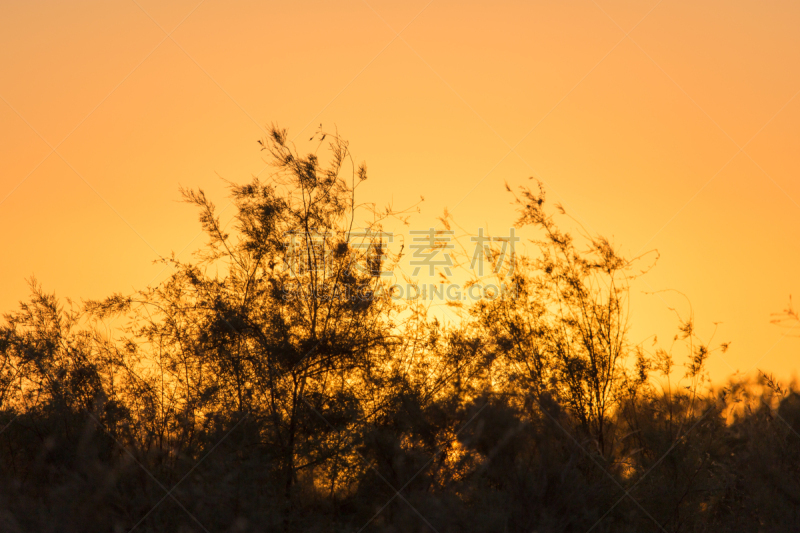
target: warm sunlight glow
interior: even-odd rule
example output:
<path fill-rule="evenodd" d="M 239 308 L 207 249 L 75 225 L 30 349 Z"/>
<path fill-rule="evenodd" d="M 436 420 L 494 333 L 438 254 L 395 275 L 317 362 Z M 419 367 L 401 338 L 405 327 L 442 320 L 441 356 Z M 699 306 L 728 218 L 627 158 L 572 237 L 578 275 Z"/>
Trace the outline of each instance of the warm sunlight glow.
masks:
<path fill-rule="evenodd" d="M 0 7 L 0 529 L 11 531 L 405 531 L 692 531 L 799 531 L 800 319 L 795 302 L 800 288 L 800 1 L 604 0 L 552 1 L 357 0 L 272 2 L 201 0 L 1 1 Z"/>

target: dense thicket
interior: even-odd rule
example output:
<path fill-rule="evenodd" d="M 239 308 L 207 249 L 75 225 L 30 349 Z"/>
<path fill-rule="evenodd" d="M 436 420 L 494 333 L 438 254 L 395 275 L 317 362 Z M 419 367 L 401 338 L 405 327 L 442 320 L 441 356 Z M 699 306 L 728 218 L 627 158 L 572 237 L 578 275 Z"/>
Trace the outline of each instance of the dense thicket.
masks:
<path fill-rule="evenodd" d="M 190 262 L 165 259 L 174 272 L 164 283 L 136 294 L 66 305 L 32 281 L 32 298 L 4 316 L 0 338 L 0 530 L 9 532 L 132 531 L 434 531 L 438 532 L 797 531 L 800 521 L 800 397 L 768 379 L 711 390 L 705 380 L 704 362 L 713 349 L 697 340 L 691 318 L 682 321 L 669 349 L 631 345 L 627 336 L 627 284 L 638 268 L 599 236 L 577 240 L 557 227 L 541 191 L 520 191 L 518 224 L 536 236 L 534 253 L 492 273 L 515 292 L 455 308 L 462 320 L 446 327 L 427 313 L 424 303 L 390 299 L 386 273 L 401 258 L 385 249 L 379 233 L 390 211 L 374 212 L 366 232 L 356 220 L 355 189 L 367 178 L 366 165 L 354 165 L 346 142 L 331 134 L 324 157 L 299 154 L 282 130 L 274 127 L 260 145 L 276 168 L 270 180 L 229 185 L 237 217 L 227 233 L 203 191 L 183 190 L 184 198 L 198 208 L 208 243 Z M 685 372 L 676 368 L 673 356 L 686 357 Z"/>

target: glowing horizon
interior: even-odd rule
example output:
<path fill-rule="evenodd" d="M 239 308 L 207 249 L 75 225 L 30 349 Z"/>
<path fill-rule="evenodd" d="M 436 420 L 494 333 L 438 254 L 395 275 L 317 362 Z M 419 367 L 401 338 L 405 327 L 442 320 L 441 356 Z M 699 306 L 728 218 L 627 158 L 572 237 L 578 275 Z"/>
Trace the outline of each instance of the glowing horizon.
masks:
<path fill-rule="evenodd" d="M 700 337 L 733 342 L 724 357 L 714 354 L 707 363 L 715 381 L 760 367 L 786 379 L 798 371 L 799 340 L 769 322 L 799 290 L 800 222 L 800 97 L 800 6 L 787 2 L 773 4 L 671 1 L 554 3 L 354 2 L 265 5 L 249 3 L 125 1 L 114 2 L 6 3 L 0 9 L 3 66 L 0 71 L 3 177 L 0 183 L 0 221 L 4 228 L 0 303 L 4 313 L 28 296 L 25 278 L 32 274 L 61 297 L 93 298 L 140 289 L 169 275 L 152 261 L 173 251 L 184 259 L 202 244 L 195 211 L 178 203 L 178 187 L 203 188 L 229 219 L 224 179 L 242 182 L 267 171 L 256 141 L 271 121 L 287 127 L 301 149 L 320 124 L 339 131 L 371 174 L 359 191 L 361 201 L 406 207 L 426 198 L 410 229 L 431 228 L 446 206 L 463 227 L 509 228 L 515 219 L 504 184 L 530 186 L 529 176 L 544 182 L 551 203 L 561 202 L 574 220 L 562 218 L 565 228 L 608 235 L 627 257 L 658 249 L 660 263 L 631 289 L 632 343 L 654 334 L 668 339 L 676 324 L 671 307 L 684 316 L 692 310 Z"/>

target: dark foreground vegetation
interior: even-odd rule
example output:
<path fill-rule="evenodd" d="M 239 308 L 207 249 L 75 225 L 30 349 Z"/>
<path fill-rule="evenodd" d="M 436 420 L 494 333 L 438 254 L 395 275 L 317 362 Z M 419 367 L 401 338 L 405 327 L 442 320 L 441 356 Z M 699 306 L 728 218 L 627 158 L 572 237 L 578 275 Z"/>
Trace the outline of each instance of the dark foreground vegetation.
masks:
<path fill-rule="evenodd" d="M 331 134 L 320 158 L 298 154 L 283 130 L 275 129 L 260 144 L 275 167 L 272 178 L 229 187 L 238 214 L 227 233 L 202 191 L 182 191 L 186 200 L 196 206 L 209 241 L 190 263 L 165 258 L 173 273 L 164 283 L 133 295 L 114 295 L 103 301 L 61 302 L 32 281 L 32 296 L 0 326 L 0 532 L 230 531 L 347 532 L 759 532 L 800 530 L 800 396 L 762 375 L 761 381 L 710 389 L 703 370 L 706 357 L 727 345 L 706 346 L 697 339 L 690 316 L 678 323 L 675 339 L 636 346 L 628 338 L 627 282 L 643 269 L 624 258 L 603 238 L 581 235 L 579 241 L 558 229 L 540 190 L 519 192 L 519 227 L 537 240 L 534 253 L 493 274 L 516 289 L 516 295 L 450 305 L 459 320 L 445 326 L 427 312 L 425 303 L 388 299 L 383 272 L 400 260 L 373 237 L 354 238 L 359 219 L 355 190 L 366 177 L 366 166 L 353 165 L 346 142 Z M 371 227 L 377 230 L 394 213 L 370 211 Z"/>

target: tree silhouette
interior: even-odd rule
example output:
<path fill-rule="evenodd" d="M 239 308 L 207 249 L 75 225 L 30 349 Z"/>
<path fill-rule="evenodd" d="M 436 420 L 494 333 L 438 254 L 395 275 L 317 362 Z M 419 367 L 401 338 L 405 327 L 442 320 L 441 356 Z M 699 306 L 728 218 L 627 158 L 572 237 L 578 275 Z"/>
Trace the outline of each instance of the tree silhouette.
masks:
<path fill-rule="evenodd" d="M 516 195 L 519 231 L 530 232 L 534 251 L 493 272 L 497 286 L 513 289 L 471 303 L 450 302 L 462 319 L 451 325 L 436 320 L 423 302 L 393 300 L 388 276 L 402 256 L 388 250 L 381 231 L 392 210 L 379 212 L 355 201 L 358 185 L 367 179 L 366 164 L 356 164 L 347 143 L 336 133 L 315 133 L 313 152 L 304 154 L 274 125 L 258 144 L 273 166 L 269 178 L 228 184 L 235 215 L 226 225 L 203 190 L 181 189 L 182 198 L 197 210 L 207 241 L 191 260 L 162 259 L 174 272 L 164 282 L 133 294 L 64 305 L 32 279 L 30 300 L 6 315 L 0 329 L 0 523 L 3 531 L 544 531 L 794 531 L 798 529 L 800 409 L 799 395 L 764 372 L 759 380 L 710 387 L 704 369 L 708 355 L 729 346 L 703 344 L 694 333 L 694 317 L 681 321 L 671 345 L 636 346 L 628 339 L 628 283 L 641 273 L 603 237 L 561 230 L 541 188 Z M 675 359 L 682 351 L 687 373 L 675 383 Z M 489 247 L 486 252 L 494 265 L 502 251 Z"/>

